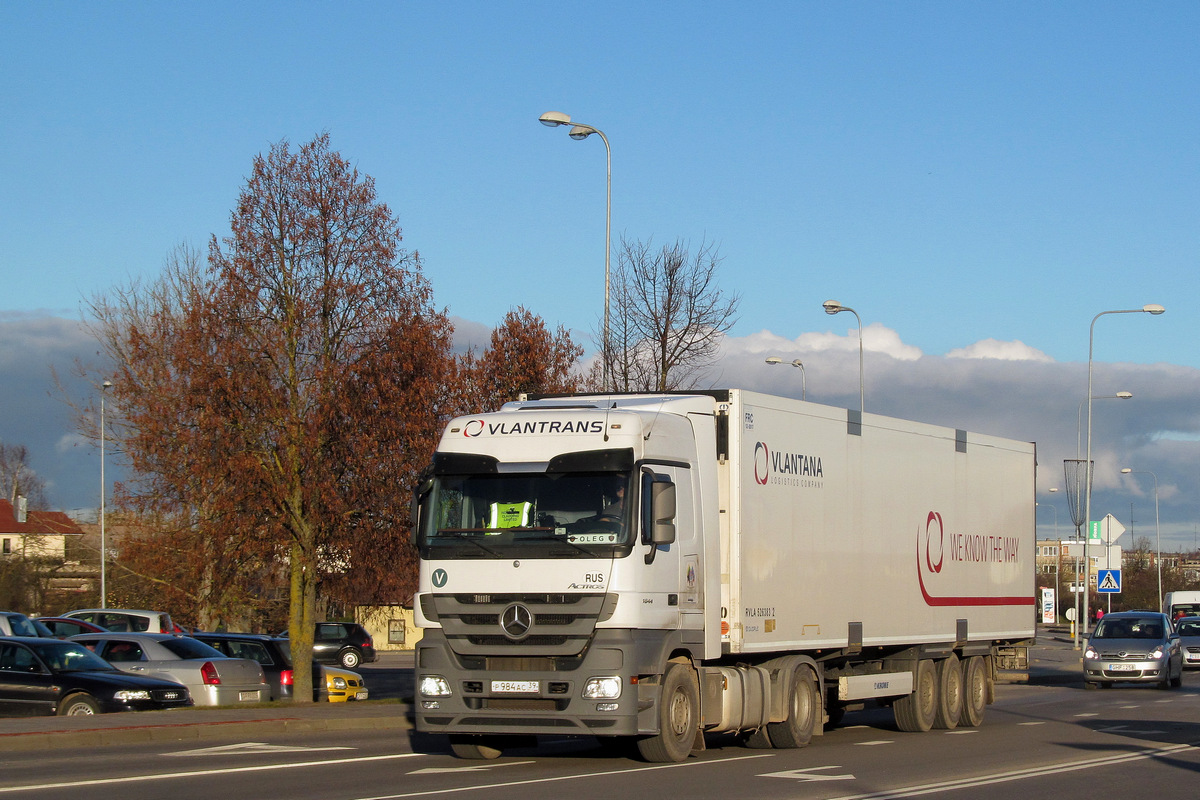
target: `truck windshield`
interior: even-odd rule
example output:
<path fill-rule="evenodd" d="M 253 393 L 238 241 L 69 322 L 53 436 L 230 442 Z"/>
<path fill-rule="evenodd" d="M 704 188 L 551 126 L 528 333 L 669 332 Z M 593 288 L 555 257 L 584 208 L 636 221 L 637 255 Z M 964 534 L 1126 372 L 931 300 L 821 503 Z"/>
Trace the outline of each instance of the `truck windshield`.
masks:
<path fill-rule="evenodd" d="M 614 555 L 621 548 L 629 549 L 629 514 L 624 499 L 629 486 L 629 473 L 595 472 L 587 473 L 535 473 L 437 476 L 424 510 L 421 543 L 435 557 L 489 558 L 510 556 L 517 553 L 527 557 L 593 557 Z"/>

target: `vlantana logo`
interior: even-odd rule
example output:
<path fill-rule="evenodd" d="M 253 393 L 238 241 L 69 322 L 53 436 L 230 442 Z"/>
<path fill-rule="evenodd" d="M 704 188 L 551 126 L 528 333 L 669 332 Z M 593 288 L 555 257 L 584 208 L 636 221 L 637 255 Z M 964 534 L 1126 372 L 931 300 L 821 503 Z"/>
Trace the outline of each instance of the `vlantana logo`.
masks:
<path fill-rule="evenodd" d="M 772 451 L 765 442 L 756 442 L 754 457 L 754 480 L 760 485 L 772 484 L 811 487 L 819 487 L 824 476 L 821 457 L 806 454 Z"/>

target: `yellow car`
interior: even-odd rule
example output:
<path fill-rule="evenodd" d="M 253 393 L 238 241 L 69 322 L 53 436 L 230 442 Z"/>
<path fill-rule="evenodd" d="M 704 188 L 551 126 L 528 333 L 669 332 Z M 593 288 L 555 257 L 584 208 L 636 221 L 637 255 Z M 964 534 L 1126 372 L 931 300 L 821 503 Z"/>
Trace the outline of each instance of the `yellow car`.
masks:
<path fill-rule="evenodd" d="M 368 690 L 361 675 L 343 668 L 326 665 L 318 665 L 314 663 L 314 699 L 319 702 L 343 702 L 368 699 Z"/>

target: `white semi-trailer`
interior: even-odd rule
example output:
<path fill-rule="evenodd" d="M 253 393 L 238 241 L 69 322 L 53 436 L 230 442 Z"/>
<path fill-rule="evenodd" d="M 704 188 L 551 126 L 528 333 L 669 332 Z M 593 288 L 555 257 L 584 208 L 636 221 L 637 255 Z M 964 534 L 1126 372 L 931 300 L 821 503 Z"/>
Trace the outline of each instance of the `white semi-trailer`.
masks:
<path fill-rule="evenodd" d="M 499 412 L 457 418 L 448 425 L 416 498 L 414 535 L 421 557 L 416 613 L 425 635 L 416 648 L 416 729 L 447 734 L 460 757 L 496 757 L 507 744 L 539 734 L 629 737 L 649 761 L 678 761 L 704 746 L 705 733 L 739 733 L 751 747 L 797 748 L 867 700 L 890 705 L 902 731 L 980 725 L 999 669 L 1017 663 L 1034 634 L 1035 449 L 1032 444 L 732 389 L 687 394 L 579 395 L 508 402 Z"/>

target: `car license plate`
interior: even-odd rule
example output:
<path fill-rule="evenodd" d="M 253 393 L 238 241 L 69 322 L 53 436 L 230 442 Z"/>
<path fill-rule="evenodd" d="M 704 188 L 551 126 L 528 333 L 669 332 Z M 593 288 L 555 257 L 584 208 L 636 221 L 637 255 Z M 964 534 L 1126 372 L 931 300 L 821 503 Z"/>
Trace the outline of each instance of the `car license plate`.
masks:
<path fill-rule="evenodd" d="M 260 698 L 260 693 L 257 689 L 253 691 L 239 691 L 239 701 L 248 702 L 257 702 Z"/>
<path fill-rule="evenodd" d="M 491 683 L 491 691 L 495 693 L 538 693 L 540 690 L 540 685 L 538 681 L 513 681 L 493 680 Z"/>
<path fill-rule="evenodd" d="M 364 700 L 368 699 L 368 691 L 363 690 L 355 693 L 354 700 Z"/>
<path fill-rule="evenodd" d="M 1138 667 L 1133 664 L 1108 664 L 1108 670 L 1114 672 L 1130 672 L 1137 671 Z"/>

